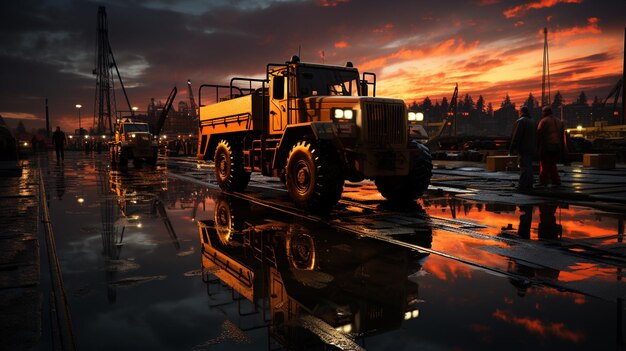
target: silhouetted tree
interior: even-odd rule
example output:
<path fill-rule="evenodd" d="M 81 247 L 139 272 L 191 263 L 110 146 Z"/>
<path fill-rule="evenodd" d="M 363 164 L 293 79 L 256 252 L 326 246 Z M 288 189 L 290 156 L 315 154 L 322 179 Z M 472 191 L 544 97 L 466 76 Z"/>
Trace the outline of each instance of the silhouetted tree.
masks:
<path fill-rule="evenodd" d="M 564 102 L 564 100 L 560 92 L 561 91 L 557 91 L 557 92 L 555 95 L 554 100 L 552 104 L 553 107 L 557 107 L 561 106 Z"/>
<path fill-rule="evenodd" d="M 410 106 L 409 105 L 409 110 L 412 111 L 418 111 L 418 109 L 419 109 L 417 104 L 415 100 L 414 100 Z"/>
<path fill-rule="evenodd" d="M 493 112 L 494 112 L 492 103 L 490 101 L 487 106 L 487 108 L 486 112 L 488 116 L 493 116 Z"/>
<path fill-rule="evenodd" d="M 534 109 L 538 107 L 538 103 L 537 99 L 533 96 L 532 92 L 530 92 L 528 97 L 524 104 L 526 106 L 532 111 Z"/>
<path fill-rule="evenodd" d="M 583 90 L 581 92 L 577 100 L 576 99 L 576 104 L 581 105 L 586 105 L 588 104 L 586 95 Z"/>
<path fill-rule="evenodd" d="M 446 97 L 443 97 L 441 105 L 442 112 L 445 114 L 449 109 L 449 105 L 448 101 Z"/>
<path fill-rule="evenodd" d="M 484 113 L 485 106 L 485 102 L 483 97 L 481 96 L 483 95 L 479 95 L 479 97 L 476 103 L 476 110 L 477 110 L 482 113 L 483 111 Z"/>
<path fill-rule="evenodd" d="M 501 104 L 501 108 L 507 108 L 512 107 L 514 108 L 515 106 L 516 105 L 511 102 L 509 94 L 507 93 L 504 100 Z"/>
<path fill-rule="evenodd" d="M 427 111 L 431 110 L 433 106 L 431 101 L 429 97 L 427 95 L 424 100 L 422 104 L 422 107 L 423 111 Z"/>
<path fill-rule="evenodd" d="M 594 100 L 593 101 L 592 106 L 596 105 L 600 105 L 601 103 L 600 98 L 599 100 L 598 96 L 594 96 Z"/>
<path fill-rule="evenodd" d="M 470 112 L 470 111 L 474 109 L 474 102 L 470 95 L 469 94 L 465 94 L 462 106 L 462 111 Z"/>

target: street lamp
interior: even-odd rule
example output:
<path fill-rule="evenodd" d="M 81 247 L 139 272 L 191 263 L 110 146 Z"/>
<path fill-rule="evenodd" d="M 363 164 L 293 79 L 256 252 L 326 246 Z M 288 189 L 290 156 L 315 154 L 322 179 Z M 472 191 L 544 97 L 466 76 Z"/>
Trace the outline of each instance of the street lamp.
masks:
<path fill-rule="evenodd" d="M 81 111 L 82 105 L 78 104 L 76 104 L 75 107 L 77 108 L 78 112 L 79 131 L 79 135 L 82 135 L 81 116 L 80 111 Z"/>
<path fill-rule="evenodd" d="M 131 108 L 132 110 L 131 116 L 132 115 L 133 117 L 138 109 L 138 107 L 134 106 Z"/>

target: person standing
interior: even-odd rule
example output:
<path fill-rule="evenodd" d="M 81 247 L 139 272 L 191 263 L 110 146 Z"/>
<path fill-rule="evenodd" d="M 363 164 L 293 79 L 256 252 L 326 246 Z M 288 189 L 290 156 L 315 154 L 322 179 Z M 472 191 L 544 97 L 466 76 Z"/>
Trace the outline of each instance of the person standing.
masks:
<path fill-rule="evenodd" d="M 531 192 L 533 188 L 534 179 L 532 162 L 535 154 L 536 144 L 536 126 L 531 117 L 527 106 L 523 106 L 520 110 L 520 118 L 515 122 L 512 135 L 510 149 L 510 154 L 518 154 L 519 158 L 520 172 L 520 176 L 519 183 L 517 188 L 519 192 Z"/>
<path fill-rule="evenodd" d="M 557 168 L 557 163 L 560 158 L 565 152 L 564 145 L 564 127 L 563 122 L 552 115 L 552 110 L 548 105 L 542 109 L 542 118 L 539 123 L 537 129 L 537 144 L 540 156 L 540 184 L 546 186 L 550 183 L 555 186 L 559 186 L 561 183 Z"/>
<path fill-rule="evenodd" d="M 57 162 L 65 160 L 64 159 L 64 147 L 66 142 L 66 138 L 65 134 L 61 130 L 59 126 L 57 126 L 55 131 L 52 136 L 53 142 L 55 146 L 55 150 L 56 154 Z"/>

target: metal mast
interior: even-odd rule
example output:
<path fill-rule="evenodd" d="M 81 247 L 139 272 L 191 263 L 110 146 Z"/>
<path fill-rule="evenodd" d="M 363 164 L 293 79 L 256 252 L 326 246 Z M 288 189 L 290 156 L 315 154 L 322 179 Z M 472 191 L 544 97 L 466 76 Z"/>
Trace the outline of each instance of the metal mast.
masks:
<path fill-rule="evenodd" d="M 188 94 L 190 102 L 189 108 L 190 108 L 189 116 L 193 118 L 194 120 L 196 119 L 198 115 L 198 110 L 197 112 L 198 107 L 195 102 L 195 101 L 190 80 L 188 78 Z"/>
<path fill-rule="evenodd" d="M 114 89 L 114 76 L 113 69 L 114 67 L 121 85 L 128 106 L 128 110 L 132 112 L 132 109 L 121 78 L 108 38 L 108 27 L 106 11 L 105 7 L 100 6 L 98 10 L 97 36 L 96 59 L 96 68 L 92 71 L 96 78 L 96 87 L 94 109 L 94 131 L 98 134 L 102 134 L 108 129 L 113 132 L 112 117 L 116 112 L 116 103 Z"/>
<path fill-rule="evenodd" d="M 549 63 L 548 40 L 548 32 L 547 27 L 544 27 L 544 41 L 543 64 L 542 87 L 542 92 L 541 107 L 546 106 L 550 104 L 551 97 L 550 96 L 550 78 Z M 547 96 L 546 93 L 546 79 L 547 81 Z"/>

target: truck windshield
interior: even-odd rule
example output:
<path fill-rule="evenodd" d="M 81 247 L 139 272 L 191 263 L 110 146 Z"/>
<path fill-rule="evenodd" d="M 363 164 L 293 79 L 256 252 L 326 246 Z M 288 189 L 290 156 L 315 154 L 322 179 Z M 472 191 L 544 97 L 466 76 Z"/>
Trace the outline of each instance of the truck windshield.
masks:
<path fill-rule="evenodd" d="M 304 67 L 300 67 L 297 74 L 298 80 L 298 92 L 300 97 L 313 96 L 327 96 L 331 95 L 350 96 L 359 96 L 359 78 L 358 71 L 353 70 L 326 68 Z"/>
<path fill-rule="evenodd" d="M 149 132 L 149 128 L 147 124 L 123 124 L 124 132 Z"/>

